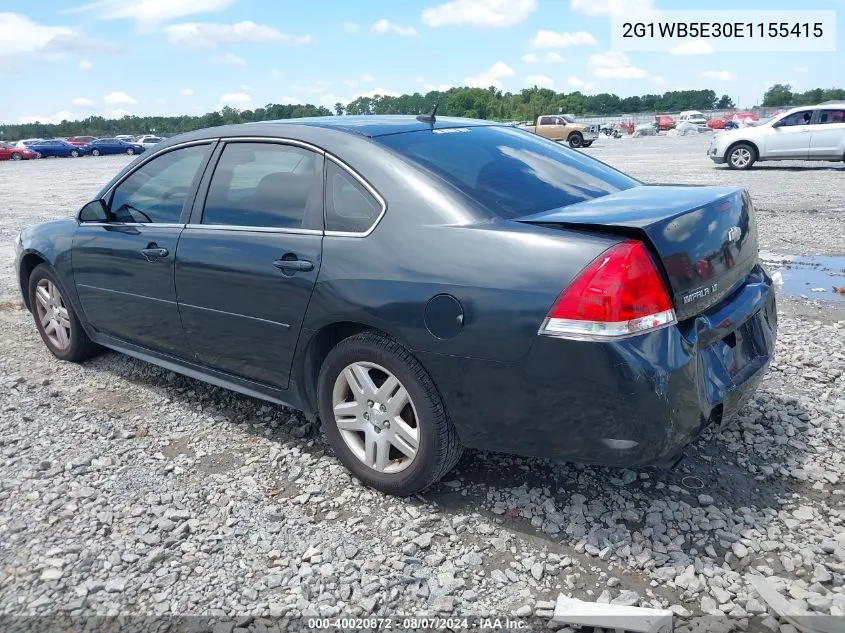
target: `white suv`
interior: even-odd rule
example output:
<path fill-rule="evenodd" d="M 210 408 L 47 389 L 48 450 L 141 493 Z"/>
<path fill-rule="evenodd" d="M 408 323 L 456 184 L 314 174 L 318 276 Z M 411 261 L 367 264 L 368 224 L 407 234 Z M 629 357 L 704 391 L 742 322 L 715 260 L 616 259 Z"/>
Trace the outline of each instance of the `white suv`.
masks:
<path fill-rule="evenodd" d="M 794 108 L 778 115 L 770 120 L 757 126 L 741 128 L 715 134 L 711 140 L 707 155 L 717 164 L 727 163 L 732 169 L 748 169 L 755 161 L 776 160 L 798 160 L 845 161 L 845 103 L 837 103 Z"/>

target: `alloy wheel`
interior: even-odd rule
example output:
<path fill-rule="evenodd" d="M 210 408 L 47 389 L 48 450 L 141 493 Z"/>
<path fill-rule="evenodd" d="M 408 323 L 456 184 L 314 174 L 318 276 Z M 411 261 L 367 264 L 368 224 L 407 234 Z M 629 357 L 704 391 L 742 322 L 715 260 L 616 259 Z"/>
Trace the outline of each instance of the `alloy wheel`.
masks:
<path fill-rule="evenodd" d="M 71 343 L 71 326 L 69 314 L 63 298 L 57 286 L 49 279 L 45 278 L 38 281 L 35 294 L 37 316 L 46 336 L 58 350 L 63 351 L 69 348 Z"/>
<path fill-rule="evenodd" d="M 751 152 L 746 148 L 742 147 L 737 149 L 732 152 L 731 157 L 731 163 L 736 167 L 741 168 L 747 166 L 751 160 Z"/>
<path fill-rule="evenodd" d="M 392 373 L 380 365 L 370 362 L 357 362 L 346 366 L 334 382 L 332 401 L 335 423 L 345 443 L 356 458 L 370 468 L 380 473 L 391 474 L 399 473 L 409 467 L 419 453 L 420 433 L 417 413 L 408 391 Z"/>

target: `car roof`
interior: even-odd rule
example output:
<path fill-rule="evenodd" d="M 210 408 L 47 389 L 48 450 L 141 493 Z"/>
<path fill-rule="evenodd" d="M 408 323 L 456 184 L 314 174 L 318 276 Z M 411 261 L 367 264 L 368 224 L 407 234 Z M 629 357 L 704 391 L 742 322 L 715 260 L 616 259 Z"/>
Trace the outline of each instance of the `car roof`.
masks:
<path fill-rule="evenodd" d="M 227 133 L 234 130 L 254 130 L 266 127 L 267 134 L 278 133 L 278 126 L 288 126 L 295 125 L 326 128 L 367 137 L 375 137 L 406 132 L 460 127 L 489 126 L 501 125 L 493 121 L 454 117 L 436 117 L 434 123 L 423 121 L 412 115 L 354 115 L 352 116 L 336 116 L 297 118 L 238 124 L 224 127 Z M 196 132 L 204 132 L 210 130 L 220 130 L 220 128 L 207 128 Z"/>

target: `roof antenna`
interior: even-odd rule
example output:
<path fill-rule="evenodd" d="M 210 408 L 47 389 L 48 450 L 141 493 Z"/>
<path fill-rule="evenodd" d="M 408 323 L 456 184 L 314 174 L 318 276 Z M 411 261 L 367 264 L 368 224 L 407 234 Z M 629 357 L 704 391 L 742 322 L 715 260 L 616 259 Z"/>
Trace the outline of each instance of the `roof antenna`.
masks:
<path fill-rule="evenodd" d="M 436 121 L 436 114 L 439 104 L 439 102 L 434 105 L 434 106 L 430 114 L 425 115 L 423 114 L 418 115 L 416 118 L 419 122 L 429 123 L 433 126 Z"/>

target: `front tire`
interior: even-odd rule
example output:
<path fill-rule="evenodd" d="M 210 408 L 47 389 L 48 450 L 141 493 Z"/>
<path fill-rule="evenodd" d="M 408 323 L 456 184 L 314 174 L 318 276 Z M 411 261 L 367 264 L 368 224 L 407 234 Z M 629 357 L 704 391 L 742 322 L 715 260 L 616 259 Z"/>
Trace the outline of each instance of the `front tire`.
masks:
<path fill-rule="evenodd" d="M 70 156 L 73 158 L 77 158 L 81 155 L 80 154 L 78 150 L 71 150 L 70 152 Z"/>
<path fill-rule="evenodd" d="M 92 150 L 92 156 L 101 156 L 102 154 L 100 150 L 95 148 L 95 149 Z"/>
<path fill-rule="evenodd" d="M 18 161 L 22 160 L 23 157 L 22 154 L 15 152 L 17 153 L 13 153 L 11 157 L 12 159 L 13 160 Z"/>
<path fill-rule="evenodd" d="M 321 367 L 317 383 L 318 405 L 323 430 L 337 457 L 352 474 L 367 485 L 387 494 L 405 496 L 424 490 L 445 476 L 460 459 L 462 448 L 457 434 L 446 412 L 436 387 L 427 372 L 412 354 L 395 340 L 374 332 L 363 332 L 343 340 L 329 352 Z"/>
<path fill-rule="evenodd" d="M 571 148 L 576 149 L 582 147 L 584 143 L 583 135 L 579 132 L 573 132 L 568 138 L 568 143 Z"/>
<path fill-rule="evenodd" d="M 133 148 L 128 148 L 126 151 L 127 155 L 134 155 L 134 153 L 135 153 Z"/>
<path fill-rule="evenodd" d="M 29 296 L 29 304 L 38 330 L 44 343 L 53 355 L 60 360 L 78 362 L 86 359 L 97 353 L 100 348 L 88 337 L 67 298 L 66 294 L 53 270 L 47 264 L 40 264 L 33 269 L 30 276 L 28 288 Z"/>
<path fill-rule="evenodd" d="M 746 143 L 739 143 L 731 149 L 726 158 L 726 161 L 730 169 L 749 169 L 754 163 L 756 159 L 756 153 L 753 147 Z"/>

